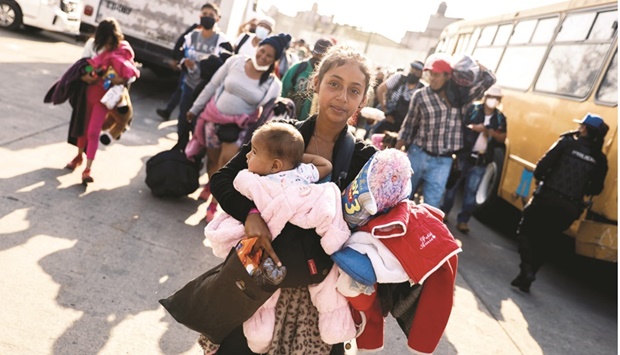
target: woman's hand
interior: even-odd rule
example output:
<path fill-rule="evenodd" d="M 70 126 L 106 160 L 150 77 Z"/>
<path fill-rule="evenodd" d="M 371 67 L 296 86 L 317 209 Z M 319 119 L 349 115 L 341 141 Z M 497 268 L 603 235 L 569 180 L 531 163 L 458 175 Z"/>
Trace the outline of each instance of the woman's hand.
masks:
<path fill-rule="evenodd" d="M 257 252 L 260 247 L 278 266 L 282 266 L 281 262 L 273 249 L 271 245 L 272 236 L 265 222 L 258 213 L 252 213 L 247 216 L 245 223 L 245 233 L 247 238 L 256 237 L 257 241 L 254 245 L 252 252 L 253 253 Z"/>
<path fill-rule="evenodd" d="M 196 116 L 195 114 L 190 111 L 188 111 L 186 117 L 187 122 L 191 123 Z"/>
<path fill-rule="evenodd" d="M 188 70 L 193 72 L 195 69 L 196 65 L 194 60 L 189 59 L 185 58 L 184 62 L 183 62 Z"/>
<path fill-rule="evenodd" d="M 472 130 L 479 133 L 486 133 L 487 130 L 484 124 L 471 124 L 467 126 L 467 127 Z"/>
<path fill-rule="evenodd" d="M 87 83 L 87 84 L 91 84 L 95 83 L 98 79 L 96 76 L 92 76 L 88 73 L 82 76 L 81 75 L 81 80 Z"/>

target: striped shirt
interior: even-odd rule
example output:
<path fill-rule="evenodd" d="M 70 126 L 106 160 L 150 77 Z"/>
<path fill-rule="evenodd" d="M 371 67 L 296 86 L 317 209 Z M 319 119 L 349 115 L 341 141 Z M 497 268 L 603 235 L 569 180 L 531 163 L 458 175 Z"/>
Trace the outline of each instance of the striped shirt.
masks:
<path fill-rule="evenodd" d="M 443 98 L 429 87 L 425 87 L 413 93 L 408 112 L 399 132 L 399 140 L 404 141 L 406 145 L 415 144 L 431 155 L 448 155 L 463 148 L 464 144 L 464 130 L 462 118 L 470 103 L 490 87 L 495 81 L 495 76 L 489 71 L 484 71 L 480 74 L 481 79 L 470 89 L 467 103 L 461 107 L 452 107 L 445 102 Z"/>

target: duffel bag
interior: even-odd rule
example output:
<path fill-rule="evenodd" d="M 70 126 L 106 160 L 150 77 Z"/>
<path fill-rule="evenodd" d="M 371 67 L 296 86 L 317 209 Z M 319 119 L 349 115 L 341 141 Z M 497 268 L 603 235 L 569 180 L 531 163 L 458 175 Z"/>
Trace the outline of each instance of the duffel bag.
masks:
<path fill-rule="evenodd" d="M 161 152 L 150 158 L 146 163 L 146 177 L 145 181 L 151 190 L 152 194 L 159 197 L 179 197 L 186 196 L 196 191 L 199 186 L 199 179 L 200 161 L 194 162 L 188 159 L 183 151 L 179 149 L 175 149 Z"/>

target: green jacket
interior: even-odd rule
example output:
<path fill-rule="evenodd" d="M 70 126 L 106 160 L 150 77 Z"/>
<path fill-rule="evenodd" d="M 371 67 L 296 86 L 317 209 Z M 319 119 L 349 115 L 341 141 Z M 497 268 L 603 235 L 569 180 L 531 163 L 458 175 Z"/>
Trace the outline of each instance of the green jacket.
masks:
<path fill-rule="evenodd" d="M 292 99 L 296 106 L 296 115 L 298 120 L 303 120 L 308 119 L 312 104 L 312 90 L 309 90 L 309 78 L 314 70 L 314 66 L 310 58 L 309 60 L 297 63 L 289 68 L 282 79 L 282 97 L 286 97 Z M 296 82 L 292 82 L 294 78 Z"/>

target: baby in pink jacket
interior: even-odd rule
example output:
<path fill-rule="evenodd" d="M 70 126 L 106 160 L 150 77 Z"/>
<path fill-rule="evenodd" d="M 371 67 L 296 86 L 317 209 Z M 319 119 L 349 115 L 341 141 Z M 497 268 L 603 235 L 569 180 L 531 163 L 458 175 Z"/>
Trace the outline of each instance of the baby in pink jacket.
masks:
<path fill-rule="evenodd" d="M 333 166 L 330 161 L 320 156 L 304 153 L 305 145 L 302 136 L 294 126 L 286 123 L 271 122 L 258 128 L 252 136 L 252 149 L 247 155 L 248 169 L 240 171 L 234 181 L 235 189 L 253 201 L 273 236 L 279 235 L 287 221 L 304 229 L 314 228 L 321 237 L 321 243 L 326 253 L 330 255 L 341 248 L 351 234 L 342 214 L 340 189 L 333 183 L 313 184 L 329 176 Z M 332 344 L 343 342 L 355 337 L 355 327 L 346 299 L 334 287 L 339 274 L 335 265 L 323 282 L 308 287 L 312 301 L 319 312 L 319 329 L 323 341 Z M 272 339 L 275 322 L 275 308 L 279 294 L 279 289 L 243 326 L 251 350 L 258 353 L 266 352 Z M 228 214 L 218 213 L 205 229 L 206 245 L 210 246 L 216 256 L 225 257 L 233 246 L 244 237 L 245 229 L 243 225 Z"/>

